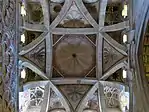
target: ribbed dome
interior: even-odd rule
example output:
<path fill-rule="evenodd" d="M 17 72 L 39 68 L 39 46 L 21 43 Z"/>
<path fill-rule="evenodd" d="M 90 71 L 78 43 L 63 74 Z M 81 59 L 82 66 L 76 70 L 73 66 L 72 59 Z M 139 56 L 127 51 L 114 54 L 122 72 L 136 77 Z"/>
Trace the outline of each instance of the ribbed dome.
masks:
<path fill-rule="evenodd" d="M 66 35 L 63 40 L 57 45 L 55 52 L 55 58 L 56 64 L 61 72 L 68 75 L 73 76 L 73 75 L 77 76 L 82 74 L 83 76 L 89 70 L 93 67 L 95 58 L 95 50 L 91 43 L 86 39 L 84 35 Z"/>

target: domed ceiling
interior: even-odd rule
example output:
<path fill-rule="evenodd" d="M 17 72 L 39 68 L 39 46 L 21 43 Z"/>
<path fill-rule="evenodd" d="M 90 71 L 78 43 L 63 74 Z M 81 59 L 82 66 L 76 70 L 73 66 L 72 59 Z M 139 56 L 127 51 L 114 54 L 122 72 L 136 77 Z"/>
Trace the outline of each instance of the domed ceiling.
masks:
<path fill-rule="evenodd" d="M 20 65 L 20 73 L 23 68 L 26 72 L 26 77 L 21 79 L 20 82 L 22 92 L 27 92 L 30 96 L 32 98 L 25 101 L 30 103 L 25 106 L 26 112 L 34 111 L 35 108 L 37 112 L 106 112 L 104 111 L 110 112 L 110 109 L 120 112 L 124 110 L 125 112 L 129 110 L 129 94 L 128 96 L 129 91 L 128 86 L 123 83 L 122 81 L 116 80 L 113 77 L 121 78 L 123 69 L 127 70 L 128 62 L 127 64 L 128 56 L 126 43 L 121 42 L 122 33 L 129 29 L 128 18 L 123 19 L 118 12 L 121 11 L 123 3 L 109 0 L 55 0 L 39 0 L 40 2 L 29 0 L 25 3 L 26 7 L 30 6 L 30 8 L 38 10 L 40 14 L 38 14 L 38 21 L 31 16 L 34 10 L 22 18 L 24 20 L 22 33 L 28 32 L 26 35 L 26 40 L 27 42 L 21 45 L 19 53 L 20 59 L 19 63 Z M 116 19 L 115 21 L 106 14 L 113 15 Z M 34 34 L 34 39 L 30 39 L 29 34 Z M 121 97 L 125 99 L 126 104 L 121 101 Z M 36 3 L 37 8 L 33 8 Z M 114 33 L 115 31 L 119 31 L 119 33 Z M 111 31 L 111 35 L 107 34 Z M 116 7 L 115 10 L 110 10 Z M 28 79 L 32 77 L 32 80 Z M 119 14 L 117 17 L 116 13 Z"/>
<path fill-rule="evenodd" d="M 64 77 L 85 77 L 90 70 L 95 66 L 95 60 L 96 56 L 95 51 L 95 45 L 92 44 L 85 35 L 65 35 L 54 47 L 54 51 L 53 56 L 54 60 L 54 64 L 53 66 L 63 74 Z"/>

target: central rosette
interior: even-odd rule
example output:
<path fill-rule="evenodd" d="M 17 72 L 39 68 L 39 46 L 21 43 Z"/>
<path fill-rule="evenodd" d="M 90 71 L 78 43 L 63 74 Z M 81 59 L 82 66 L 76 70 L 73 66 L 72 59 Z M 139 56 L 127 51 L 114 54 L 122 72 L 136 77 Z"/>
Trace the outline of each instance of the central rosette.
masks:
<path fill-rule="evenodd" d="M 85 35 L 65 35 L 57 44 L 55 48 L 55 50 L 54 55 L 56 68 L 65 76 L 81 76 L 81 77 L 86 75 L 92 68 L 94 65 L 95 67 L 95 48 L 89 40 Z"/>

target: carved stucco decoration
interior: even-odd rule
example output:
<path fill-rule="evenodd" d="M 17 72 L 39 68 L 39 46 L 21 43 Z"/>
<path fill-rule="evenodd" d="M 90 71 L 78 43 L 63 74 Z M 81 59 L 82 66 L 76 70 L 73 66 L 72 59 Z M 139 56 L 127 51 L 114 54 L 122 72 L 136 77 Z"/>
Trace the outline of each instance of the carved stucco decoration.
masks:
<path fill-rule="evenodd" d="M 43 23 L 43 14 L 41 5 L 39 3 L 35 4 L 31 4 L 33 3 L 29 4 L 28 5 L 29 9 L 28 13 L 29 17 L 28 18 L 30 23 L 34 24 L 35 23 L 36 24 L 41 23 L 39 24 Z"/>
<path fill-rule="evenodd" d="M 28 100 L 27 98 L 23 105 L 22 104 L 19 108 L 20 110 L 18 111 L 22 111 L 26 110 L 26 112 L 31 112 L 35 109 L 33 108 L 36 108 L 36 112 L 40 112 L 41 107 L 42 109 L 41 105 L 43 101 L 44 95 L 44 91 L 45 87 L 43 86 L 36 86 L 38 87 L 33 87 L 27 90 L 25 90 L 24 94 L 26 98 L 27 95 Z"/>
<path fill-rule="evenodd" d="M 42 100 L 43 102 L 44 92 L 44 87 L 35 87 L 37 88 L 30 89 L 30 105 L 31 107 L 34 106 L 32 107 L 37 106 L 41 106 Z M 30 108 L 30 107 L 29 106 L 29 108 Z"/>
<path fill-rule="evenodd" d="M 60 88 L 60 89 L 65 96 L 65 98 L 66 96 L 68 100 L 71 105 L 74 109 L 74 111 L 83 97 L 88 91 L 90 87 L 89 85 L 63 85 L 58 87 Z"/>
<path fill-rule="evenodd" d="M 50 99 L 49 110 L 52 110 L 50 111 L 57 109 L 63 109 L 61 110 L 65 109 L 65 108 L 62 102 L 61 101 L 61 100 L 57 94 L 52 90 L 51 91 L 51 98 Z"/>
<path fill-rule="evenodd" d="M 109 42 L 104 41 L 103 54 L 103 64 L 104 72 L 109 69 L 112 65 L 116 64 L 116 63 L 126 57 L 118 51 L 112 46 L 108 43 Z"/>
<path fill-rule="evenodd" d="M 2 18 L 4 26 L 8 27 L 14 24 L 15 20 L 14 22 L 15 14 L 15 0 L 3 0 L 3 5 L 2 14 Z"/>
<path fill-rule="evenodd" d="M 93 92 L 93 95 L 89 97 L 89 98 L 85 106 L 85 109 L 84 110 L 88 109 L 95 110 L 97 111 L 95 112 L 98 112 L 99 108 L 98 96 L 98 92 L 96 90 L 94 94 Z"/>
<path fill-rule="evenodd" d="M 32 50 L 26 54 L 24 56 L 29 60 L 30 60 L 37 65 L 44 71 L 45 69 L 45 51 L 46 53 L 45 48 L 45 41 L 42 42 L 38 45 Z"/>
<path fill-rule="evenodd" d="M 61 111 L 59 112 L 63 111 L 66 112 L 70 112 L 69 109 L 69 108 L 65 100 L 61 94 L 58 89 L 56 90 L 54 85 L 50 84 L 52 82 L 48 81 L 41 81 L 35 82 L 36 81 L 32 82 L 35 84 L 29 83 L 25 84 L 24 88 L 23 86 L 24 91 L 28 91 L 30 95 L 30 98 L 28 99 L 27 100 L 28 103 L 27 104 L 25 107 L 26 108 L 26 112 L 33 112 L 31 111 L 41 112 L 41 111 L 45 112 L 45 106 L 47 111 L 48 112 L 54 112 Z M 48 101 L 48 102 L 45 101 L 49 100 Z"/>
<path fill-rule="evenodd" d="M 88 72 L 90 70 L 95 66 L 95 46 L 94 46 L 88 41 L 84 35 L 65 35 L 57 45 L 55 48 L 54 54 L 55 66 L 61 73 L 70 77 L 76 76 L 81 77 L 84 75 L 85 76 Z"/>
<path fill-rule="evenodd" d="M 3 47 L 3 57 L 4 55 L 3 62 L 3 78 L 2 76 L 3 82 L 3 89 L 4 87 L 3 99 L 7 101 L 5 102 L 8 102 L 8 107 L 12 109 L 13 109 L 14 104 L 13 104 L 15 101 L 16 93 L 15 95 L 16 86 L 15 81 L 16 81 L 15 77 L 14 73 L 15 75 L 15 71 L 16 65 L 15 67 L 16 62 L 15 64 L 16 59 L 15 54 L 16 54 L 14 46 L 14 41 L 13 39 L 15 35 L 14 31 L 13 30 L 11 31 L 5 32 L 3 35 L 2 45 Z"/>
<path fill-rule="evenodd" d="M 15 10 L 16 12 L 15 7 L 15 0 L 3 0 L 1 18 L 2 16 L 2 25 L 0 26 L 2 31 L 1 30 L 2 40 L 2 44 L 1 42 L 2 48 L 2 53 L 3 57 L 2 60 L 3 64 L 2 68 L 2 72 L 1 76 L 3 88 L 2 93 L 2 104 L 3 106 L 2 111 L 4 112 L 8 112 L 15 111 L 16 95 L 16 82 L 17 78 L 16 73 L 16 63 L 17 59 L 16 54 L 16 44 L 15 35 L 16 37 L 15 30 Z"/>
<path fill-rule="evenodd" d="M 120 94 L 120 90 L 119 90 L 116 88 L 114 88 L 106 86 L 104 89 L 104 92 L 106 97 L 106 101 L 107 107 L 111 108 L 112 107 L 118 107 L 119 105 L 119 101 L 118 94 Z"/>
<path fill-rule="evenodd" d="M 12 33 L 8 32 L 10 33 L 5 33 L 3 36 L 3 42 L 2 43 L 4 51 L 4 59 L 3 59 L 5 67 L 6 67 L 6 77 L 9 77 L 12 71 L 11 70 L 13 69 L 14 63 L 15 59 L 14 61 L 15 57 L 15 53 L 14 49 L 12 37 L 15 36 L 14 35 L 13 33 L 15 32 L 10 32 Z M 11 35 L 13 36 L 11 37 L 10 34 Z M 7 80 L 6 81 L 7 83 Z"/>
<path fill-rule="evenodd" d="M 96 83 L 95 85 L 91 87 L 91 90 L 90 88 L 87 94 L 80 103 L 79 107 L 80 106 L 79 108 L 81 108 L 77 111 L 84 112 L 89 112 L 87 111 L 92 112 L 100 112 L 100 106 L 101 104 L 99 98 L 100 96 L 99 95 L 98 88 L 95 86 L 99 85 Z"/>
<path fill-rule="evenodd" d="M 82 27 L 80 28 L 86 27 L 89 23 L 88 22 L 82 14 L 76 5 L 74 1 L 71 5 L 70 9 L 69 10 L 66 15 L 60 23 L 61 24 L 65 27 Z M 72 25 L 73 24 L 75 25 Z"/>
<path fill-rule="evenodd" d="M 125 82 L 125 78 L 124 80 L 122 73 L 122 69 L 119 70 L 114 73 L 112 73 L 114 74 L 107 78 L 109 79 L 106 80 L 110 81 L 114 81 L 124 83 Z"/>
<path fill-rule="evenodd" d="M 105 47 L 103 51 L 104 51 L 103 55 L 104 53 L 103 59 L 104 57 L 104 61 L 105 65 L 107 62 L 108 64 L 109 58 L 113 58 L 113 57 L 115 54 L 114 55 L 109 53 L 111 52 L 106 48 Z"/>
<path fill-rule="evenodd" d="M 107 109 L 108 108 L 117 108 L 122 111 L 125 108 L 128 112 L 129 108 L 129 104 L 127 101 L 128 104 L 126 105 L 124 104 L 124 101 L 122 101 L 121 97 L 125 97 L 125 100 L 129 101 L 128 100 L 129 98 L 130 97 L 125 94 L 126 90 L 128 93 L 128 87 L 117 83 L 113 83 L 113 84 L 110 82 L 103 82 L 104 90 L 105 100 Z M 124 107 L 126 106 L 126 108 Z"/>

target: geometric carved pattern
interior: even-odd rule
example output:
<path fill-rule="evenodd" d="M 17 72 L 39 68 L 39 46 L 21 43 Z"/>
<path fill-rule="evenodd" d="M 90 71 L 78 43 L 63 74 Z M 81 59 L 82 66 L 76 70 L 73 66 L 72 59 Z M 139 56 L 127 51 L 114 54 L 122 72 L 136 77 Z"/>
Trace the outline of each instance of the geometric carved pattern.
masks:
<path fill-rule="evenodd" d="M 90 86 L 86 85 L 63 85 L 59 86 L 59 88 L 65 96 L 65 98 L 66 96 L 71 105 L 74 109 L 75 110 L 80 101 L 87 92 L 89 90 Z"/>
<path fill-rule="evenodd" d="M 28 98 L 24 101 L 24 99 L 22 99 L 22 102 L 20 99 L 19 103 L 22 103 L 23 101 L 23 106 L 22 104 L 19 108 L 20 111 L 25 111 L 26 110 L 28 112 L 33 112 L 33 109 L 36 108 L 36 112 L 40 112 L 42 101 L 43 103 L 44 91 L 44 86 L 39 86 L 31 88 L 30 88 L 26 90 L 25 90 L 23 94 L 25 95 L 23 96 Z"/>
<path fill-rule="evenodd" d="M 111 88 L 107 86 L 104 88 L 105 95 L 107 99 L 106 98 L 106 103 L 109 108 L 114 107 L 112 108 L 117 107 L 119 106 L 119 102 L 118 95 L 120 93 L 118 89 L 117 91 L 117 88 Z"/>
<path fill-rule="evenodd" d="M 43 100 L 44 92 L 44 88 L 42 87 L 37 87 L 30 90 L 30 106 L 40 106 Z"/>
<path fill-rule="evenodd" d="M 98 112 L 99 108 L 98 104 L 99 106 L 98 97 L 98 92 L 96 90 L 95 93 L 89 97 L 89 98 L 85 106 L 85 110 L 89 109 L 96 110 Z"/>
<path fill-rule="evenodd" d="M 103 64 L 104 72 L 105 72 L 111 67 L 116 64 L 116 63 L 124 58 L 124 55 L 122 54 L 111 46 L 108 42 L 104 41 L 103 54 Z"/>
<path fill-rule="evenodd" d="M 73 2 L 70 8 L 67 13 L 63 19 L 60 23 L 60 25 L 64 27 L 65 28 L 84 28 L 88 26 L 89 24 L 87 20 L 85 18 L 81 13 L 77 7 L 75 3 L 76 2 Z"/>
<path fill-rule="evenodd" d="M 106 82 L 102 82 L 104 87 L 104 91 L 106 106 L 108 108 L 117 108 L 121 110 L 121 111 L 125 111 L 123 110 L 128 111 L 129 109 L 129 95 L 125 93 L 129 93 L 125 91 L 128 91 L 128 87 L 126 86 L 121 85 L 117 83 Z M 122 99 L 122 97 L 124 97 L 127 99 Z"/>
<path fill-rule="evenodd" d="M 125 78 L 124 80 L 122 73 L 123 71 L 124 70 L 120 69 L 118 70 L 109 77 L 108 77 L 106 81 L 112 81 L 124 83 L 125 82 Z"/>
<path fill-rule="evenodd" d="M 45 41 L 41 42 L 38 46 L 37 44 L 37 47 L 36 47 L 32 50 L 26 54 L 25 53 L 25 58 L 26 58 L 34 63 L 41 69 L 44 71 L 45 71 Z"/>
<path fill-rule="evenodd" d="M 65 108 L 61 100 L 57 94 L 51 89 L 51 95 L 50 100 L 49 111 L 52 110 L 54 110 L 58 108 L 59 109 L 65 110 Z"/>

